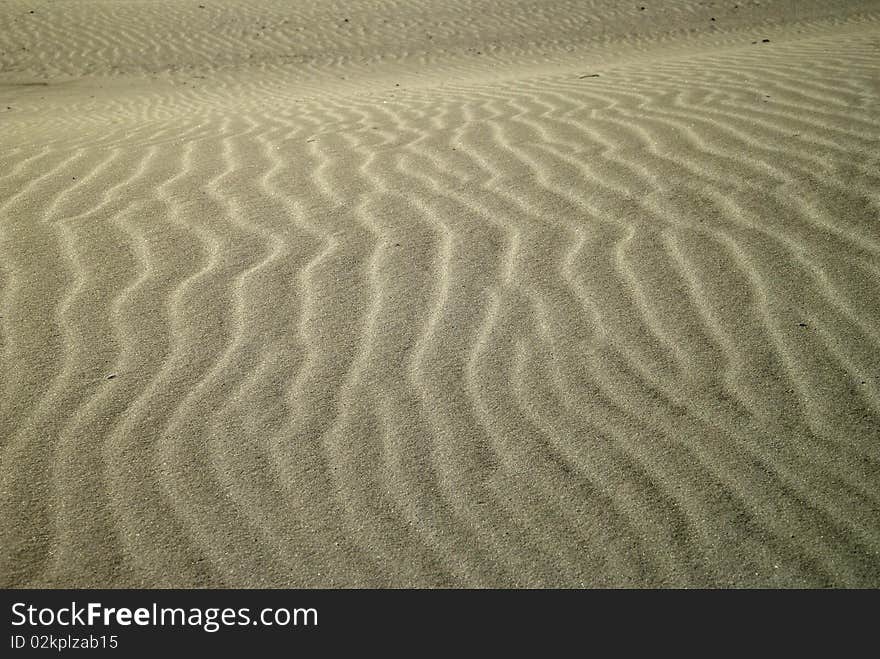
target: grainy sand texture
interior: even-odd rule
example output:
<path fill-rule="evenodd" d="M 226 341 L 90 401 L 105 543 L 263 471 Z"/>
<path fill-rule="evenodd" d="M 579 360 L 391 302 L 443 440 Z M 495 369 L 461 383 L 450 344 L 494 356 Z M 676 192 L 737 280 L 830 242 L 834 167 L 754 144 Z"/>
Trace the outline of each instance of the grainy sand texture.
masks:
<path fill-rule="evenodd" d="M 880 587 L 880 0 L 692 0 L 4 0 L 0 5 L 0 585 L 19 587 Z"/>

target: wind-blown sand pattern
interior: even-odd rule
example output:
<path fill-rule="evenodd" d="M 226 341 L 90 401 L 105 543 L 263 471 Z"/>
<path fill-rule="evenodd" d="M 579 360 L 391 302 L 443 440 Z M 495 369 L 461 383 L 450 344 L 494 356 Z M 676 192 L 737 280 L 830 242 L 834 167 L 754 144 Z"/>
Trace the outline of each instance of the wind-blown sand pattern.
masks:
<path fill-rule="evenodd" d="M 0 7 L 0 442 L 0 582 L 13 587 L 380 586 L 880 586 L 880 1 L 798 2 L 593 1 L 355 0 L 350 2 L 7 0 Z"/>

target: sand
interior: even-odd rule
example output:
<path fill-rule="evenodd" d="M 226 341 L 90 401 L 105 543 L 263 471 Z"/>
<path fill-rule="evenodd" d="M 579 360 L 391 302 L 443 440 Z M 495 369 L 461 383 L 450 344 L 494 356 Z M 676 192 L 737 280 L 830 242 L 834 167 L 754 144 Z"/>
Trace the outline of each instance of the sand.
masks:
<path fill-rule="evenodd" d="M 0 443 L 0 586 L 26 587 L 880 587 L 880 1 L 857 1 L 369 0 L 342 2 L 199 0 L 5 0 L 0 6 Z"/>

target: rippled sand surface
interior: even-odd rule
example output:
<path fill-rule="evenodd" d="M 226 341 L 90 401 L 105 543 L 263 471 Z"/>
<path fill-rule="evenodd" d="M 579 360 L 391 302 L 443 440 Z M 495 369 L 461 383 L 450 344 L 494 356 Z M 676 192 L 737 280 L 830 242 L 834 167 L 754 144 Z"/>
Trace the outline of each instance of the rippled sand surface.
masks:
<path fill-rule="evenodd" d="M 2 586 L 358 586 L 638 586 L 880 587 L 880 1 L 659 2 L 486 0 L 218 1 L 5 0 L 0 7 L 0 578 Z"/>

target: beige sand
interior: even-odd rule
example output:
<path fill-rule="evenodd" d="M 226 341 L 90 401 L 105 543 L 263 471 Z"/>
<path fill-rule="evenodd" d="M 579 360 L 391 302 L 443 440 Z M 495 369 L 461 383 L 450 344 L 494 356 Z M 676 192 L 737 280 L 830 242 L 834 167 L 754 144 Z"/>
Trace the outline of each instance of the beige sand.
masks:
<path fill-rule="evenodd" d="M 221 1 L 5 0 L 0 6 L 0 312 L 2 363 L 0 499 L 0 584 L 9 586 L 880 586 L 880 2 L 876 1 L 486 0 Z"/>

